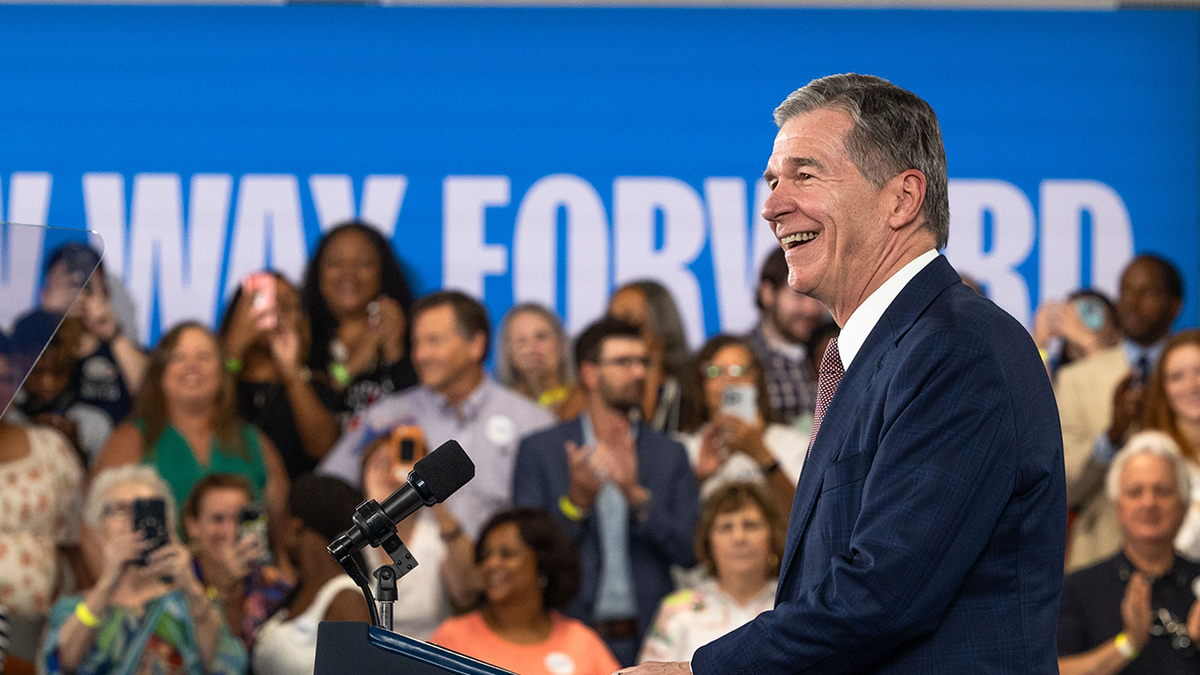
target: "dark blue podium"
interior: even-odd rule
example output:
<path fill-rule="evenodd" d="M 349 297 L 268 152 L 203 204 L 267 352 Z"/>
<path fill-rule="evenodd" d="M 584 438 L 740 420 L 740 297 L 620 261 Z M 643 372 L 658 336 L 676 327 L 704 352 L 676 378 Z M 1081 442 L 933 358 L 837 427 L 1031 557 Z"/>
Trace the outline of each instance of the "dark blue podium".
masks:
<path fill-rule="evenodd" d="M 411 675 L 441 675 L 449 673 L 467 675 L 516 675 L 509 671 L 447 649 L 360 622 L 322 622 L 318 629 L 317 650 L 314 675 L 353 675 L 357 673 Z"/>

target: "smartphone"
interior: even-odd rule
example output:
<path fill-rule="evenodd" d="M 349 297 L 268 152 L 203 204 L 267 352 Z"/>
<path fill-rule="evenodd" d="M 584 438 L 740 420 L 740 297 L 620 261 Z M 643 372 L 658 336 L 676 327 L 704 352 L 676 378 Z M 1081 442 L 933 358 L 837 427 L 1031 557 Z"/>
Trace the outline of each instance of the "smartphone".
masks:
<path fill-rule="evenodd" d="M 242 536 L 251 536 L 257 541 L 263 552 L 263 556 L 254 562 L 262 564 L 269 564 L 271 560 L 268 532 L 268 519 L 265 507 L 258 504 L 252 504 L 242 508 L 239 515 L 239 530 Z"/>
<path fill-rule="evenodd" d="M 754 424 L 757 420 L 758 415 L 757 404 L 757 390 L 753 385 L 739 384 L 732 384 L 727 386 L 722 390 L 721 403 L 721 411 L 738 417 L 749 424 Z"/>
<path fill-rule="evenodd" d="M 276 279 L 273 274 L 266 272 L 256 272 L 249 275 L 243 280 L 243 292 L 250 294 L 252 311 L 257 317 L 256 323 L 261 330 L 271 330 L 276 326 L 278 318 L 276 308 Z"/>
<path fill-rule="evenodd" d="M 152 552 L 166 545 L 170 540 L 167 524 L 165 505 L 164 499 L 159 498 L 134 499 L 133 506 L 133 519 L 135 531 L 139 532 L 146 543 L 146 547 L 138 561 L 139 566 L 146 566 L 148 555 Z"/>
<path fill-rule="evenodd" d="M 403 425 L 393 428 L 389 440 L 390 451 L 389 452 L 396 477 L 400 480 L 405 480 L 414 463 L 426 456 L 426 445 L 423 433 L 420 427 L 413 425 Z"/>
<path fill-rule="evenodd" d="M 1075 308 L 1082 322 L 1092 331 L 1098 331 L 1104 328 L 1106 320 L 1106 311 L 1102 302 L 1094 297 L 1079 297 L 1074 302 Z"/>

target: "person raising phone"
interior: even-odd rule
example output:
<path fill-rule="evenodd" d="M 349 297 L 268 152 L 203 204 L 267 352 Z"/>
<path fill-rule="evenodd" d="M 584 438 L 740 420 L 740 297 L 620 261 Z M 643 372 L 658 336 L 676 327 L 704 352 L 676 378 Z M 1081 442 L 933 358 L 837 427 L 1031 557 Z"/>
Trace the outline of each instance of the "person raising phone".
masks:
<path fill-rule="evenodd" d="M 175 538 L 174 505 L 171 492 L 152 467 L 134 465 L 102 471 L 93 482 L 84 506 L 84 517 L 93 531 L 99 533 L 103 548 L 103 564 L 97 584 L 85 594 L 63 597 L 53 608 L 40 659 L 45 673 L 87 675 L 104 673 L 161 672 L 230 675 L 246 672 L 247 656 L 244 647 L 230 631 L 221 614 L 193 572 L 189 550 Z"/>

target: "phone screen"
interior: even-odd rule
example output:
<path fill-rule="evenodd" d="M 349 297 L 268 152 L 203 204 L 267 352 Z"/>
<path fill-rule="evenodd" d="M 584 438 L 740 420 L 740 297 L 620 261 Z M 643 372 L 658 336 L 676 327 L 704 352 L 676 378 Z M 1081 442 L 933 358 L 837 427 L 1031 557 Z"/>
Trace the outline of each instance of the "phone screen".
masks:
<path fill-rule="evenodd" d="M 160 498 L 134 499 L 133 508 L 134 529 L 141 534 L 147 545 L 137 564 L 143 566 L 147 565 L 147 555 L 167 544 L 169 540 L 164 500 Z"/>
<path fill-rule="evenodd" d="M 270 563 L 270 551 L 268 535 L 268 521 L 266 509 L 262 506 L 254 504 L 243 507 L 240 513 L 240 530 L 243 536 L 250 536 L 255 538 L 263 552 L 264 557 L 256 561 L 260 563 Z"/>
<path fill-rule="evenodd" d="M 252 311 L 257 317 L 257 324 L 260 329 L 267 330 L 273 329 L 277 323 L 276 302 L 276 279 L 272 274 L 265 272 L 257 272 L 247 276 L 243 283 L 243 292 L 250 294 Z"/>
<path fill-rule="evenodd" d="M 753 386 L 741 384 L 732 384 L 725 387 L 722 392 L 722 411 L 740 418 L 751 425 L 756 422 L 758 414 L 757 407 L 757 389 Z"/>

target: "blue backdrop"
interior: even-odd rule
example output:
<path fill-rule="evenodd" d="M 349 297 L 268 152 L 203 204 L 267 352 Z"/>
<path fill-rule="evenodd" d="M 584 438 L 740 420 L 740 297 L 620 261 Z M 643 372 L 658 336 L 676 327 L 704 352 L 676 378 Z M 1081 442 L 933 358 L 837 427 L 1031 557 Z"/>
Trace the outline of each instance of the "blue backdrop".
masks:
<path fill-rule="evenodd" d="M 122 276 L 140 307 L 142 336 L 150 341 L 183 317 L 215 321 L 229 290 L 247 271 L 269 264 L 297 279 L 323 228 L 358 214 L 388 231 L 419 292 L 451 285 L 482 296 L 497 319 L 515 299 L 552 303 L 574 331 L 601 312 L 610 287 L 634 278 L 657 277 L 677 294 L 693 344 L 717 330 L 744 330 L 755 318 L 751 295 L 758 264 L 773 243 L 757 212 L 764 195 L 759 181 L 775 131 L 770 111 L 792 90 L 824 74 L 856 70 L 885 77 L 929 100 L 941 119 L 952 182 L 951 261 L 983 282 L 996 301 L 1026 323 L 1039 300 L 1090 285 L 1113 291 L 1119 270 L 1134 252 L 1161 251 L 1186 274 L 1186 303 L 1180 326 L 1197 324 L 1199 13 L 1188 11 L 1068 13 L 890 11 L 303 7 L 0 7 L 0 205 L 7 220 L 99 230 L 110 270 Z M 41 259 L 0 259 L 0 292 L 32 295 Z M 46 251 L 59 243 L 54 234 L 36 243 Z"/>

